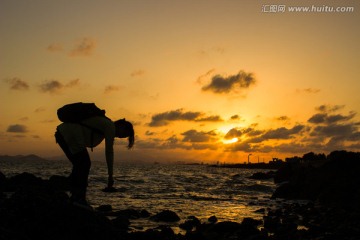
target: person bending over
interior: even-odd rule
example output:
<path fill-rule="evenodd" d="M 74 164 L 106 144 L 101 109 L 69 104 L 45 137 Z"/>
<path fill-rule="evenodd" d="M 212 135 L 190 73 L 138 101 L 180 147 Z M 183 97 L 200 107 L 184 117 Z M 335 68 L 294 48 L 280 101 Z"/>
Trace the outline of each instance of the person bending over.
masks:
<path fill-rule="evenodd" d="M 115 137 L 122 138 L 128 138 L 128 143 L 127 148 L 130 149 L 133 147 L 135 139 L 133 125 L 124 119 L 118 120 L 114 122 L 109 118 L 101 116 L 95 116 L 84 120 L 80 123 L 63 123 L 58 126 L 55 135 L 56 141 L 72 164 L 72 171 L 70 175 L 71 194 L 70 201 L 79 204 L 88 206 L 86 199 L 86 193 L 88 182 L 88 178 L 91 162 L 87 148 L 92 148 L 98 146 L 105 138 L 105 152 L 108 174 L 108 179 L 107 188 L 113 188 L 114 181 L 113 176 L 113 171 L 114 153 L 113 146 Z"/>

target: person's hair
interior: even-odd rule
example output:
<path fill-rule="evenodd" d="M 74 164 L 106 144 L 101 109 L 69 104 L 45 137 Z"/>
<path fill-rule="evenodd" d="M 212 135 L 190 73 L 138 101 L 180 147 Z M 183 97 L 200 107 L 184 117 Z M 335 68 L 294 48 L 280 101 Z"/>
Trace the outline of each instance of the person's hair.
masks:
<path fill-rule="evenodd" d="M 135 136 L 133 125 L 129 122 L 124 119 L 120 119 L 120 120 L 115 121 L 115 125 L 120 128 L 124 131 L 124 135 L 122 136 L 118 136 L 121 137 L 128 138 L 128 144 L 127 148 L 130 149 L 133 147 L 135 140 Z"/>

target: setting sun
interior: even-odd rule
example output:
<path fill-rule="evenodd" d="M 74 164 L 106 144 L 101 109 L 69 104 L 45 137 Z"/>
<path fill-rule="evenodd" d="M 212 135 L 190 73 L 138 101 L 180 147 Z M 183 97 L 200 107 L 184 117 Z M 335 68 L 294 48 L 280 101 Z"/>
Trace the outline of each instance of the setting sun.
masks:
<path fill-rule="evenodd" d="M 234 143 L 238 141 L 238 138 L 233 138 L 229 140 L 225 139 L 223 141 L 224 144 L 229 144 Z"/>

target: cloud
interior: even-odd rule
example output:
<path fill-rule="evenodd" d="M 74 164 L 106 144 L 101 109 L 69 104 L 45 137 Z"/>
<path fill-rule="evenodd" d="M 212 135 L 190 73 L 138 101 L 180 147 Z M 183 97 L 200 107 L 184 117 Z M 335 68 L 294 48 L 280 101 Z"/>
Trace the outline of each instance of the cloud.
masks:
<path fill-rule="evenodd" d="M 203 91 L 210 91 L 214 93 L 219 94 L 233 92 L 237 92 L 237 90 L 242 89 L 246 89 L 255 84 L 256 81 L 252 73 L 247 73 L 241 70 L 238 74 L 226 77 L 220 76 L 221 75 L 216 75 L 212 78 L 211 83 L 203 87 L 202 88 Z"/>
<path fill-rule="evenodd" d="M 277 117 L 276 120 L 281 121 L 288 121 L 291 119 L 287 116 L 283 115 L 284 116 Z"/>
<path fill-rule="evenodd" d="M 189 111 L 184 113 L 183 109 L 179 109 L 171 111 L 170 111 L 157 114 L 153 115 L 151 121 L 148 126 L 155 127 L 168 125 L 170 121 L 200 121 L 198 122 L 209 121 L 213 122 L 216 121 L 222 121 L 220 117 L 218 116 L 204 116 L 205 114 L 201 112 L 193 112 Z"/>
<path fill-rule="evenodd" d="M 105 87 L 104 94 L 107 94 L 118 91 L 122 88 L 119 86 L 113 85 L 109 85 Z"/>
<path fill-rule="evenodd" d="M 313 131 L 312 134 L 312 135 L 316 135 L 329 137 L 340 136 L 344 138 L 350 137 L 351 136 L 357 132 L 357 127 L 353 126 L 355 125 L 351 123 L 347 124 L 333 124 L 322 126 L 316 126 Z"/>
<path fill-rule="evenodd" d="M 76 80 L 72 80 L 65 84 L 57 80 L 47 80 L 40 84 L 39 87 L 41 92 L 46 93 L 58 93 L 65 88 L 72 88 L 77 86 L 80 84 L 80 80 L 78 79 L 74 79 Z"/>
<path fill-rule="evenodd" d="M 47 50 L 50 52 L 62 52 L 63 50 L 63 46 L 59 43 L 53 43 L 51 44 L 47 47 Z"/>
<path fill-rule="evenodd" d="M 88 38 L 84 38 L 78 42 L 71 51 L 70 50 L 69 56 L 75 57 L 80 56 L 91 56 L 93 53 L 95 49 L 97 44 L 96 43 L 93 39 Z"/>
<path fill-rule="evenodd" d="M 129 75 L 132 77 L 136 77 L 143 76 L 145 73 L 145 71 L 140 69 L 139 70 L 135 70 Z"/>
<path fill-rule="evenodd" d="M 298 93 L 302 93 L 315 94 L 320 92 L 321 91 L 320 89 L 306 88 L 304 89 L 297 89 L 296 92 Z"/>
<path fill-rule="evenodd" d="M 322 112 L 326 112 L 330 113 L 331 112 L 335 112 L 344 108 L 346 106 L 344 105 L 333 105 L 335 106 L 329 105 L 319 105 L 321 106 L 314 108 L 318 111 Z"/>
<path fill-rule="evenodd" d="M 11 79 L 6 79 L 5 82 L 7 82 L 9 84 L 10 88 L 10 90 L 28 90 L 30 87 L 27 82 L 19 78 L 15 77 Z"/>
<path fill-rule="evenodd" d="M 231 120 L 240 120 L 241 119 L 239 115 L 236 114 L 236 115 L 231 116 L 230 119 Z"/>
<path fill-rule="evenodd" d="M 303 125 L 297 125 L 290 129 L 283 127 L 278 128 L 273 130 L 269 130 L 264 134 L 260 137 L 265 140 L 274 139 L 288 139 L 292 137 L 293 135 L 298 134 L 306 127 Z"/>
<path fill-rule="evenodd" d="M 24 133 L 28 132 L 27 127 L 25 125 L 17 124 L 13 124 L 15 125 L 11 125 L 7 128 L 7 132 L 16 133 Z"/>
<path fill-rule="evenodd" d="M 40 91 L 45 93 L 47 92 L 52 93 L 56 93 L 61 90 L 64 86 L 63 84 L 56 80 L 46 80 L 41 84 L 39 85 L 40 89 Z"/>
<path fill-rule="evenodd" d="M 70 88 L 78 86 L 80 83 L 80 79 L 75 79 L 73 80 L 72 80 L 65 84 L 66 89 L 67 88 Z"/>
<path fill-rule="evenodd" d="M 181 141 L 186 142 L 207 142 L 214 140 L 214 138 L 216 135 L 216 133 L 214 131 L 206 132 L 194 130 L 192 129 L 193 130 L 189 130 L 181 134 L 182 135 L 184 136 L 183 140 Z"/>
<path fill-rule="evenodd" d="M 330 124 L 343 121 L 347 121 L 352 119 L 355 117 L 356 113 L 354 112 L 350 112 L 349 115 L 346 116 L 341 114 L 330 115 L 326 113 L 319 113 L 314 115 L 308 119 L 308 122 L 311 123 L 318 124 L 323 123 Z"/>
<path fill-rule="evenodd" d="M 214 68 L 209 70 L 204 74 L 203 74 L 198 77 L 196 82 L 199 84 L 203 84 L 204 79 L 205 79 L 216 70 Z"/>
<path fill-rule="evenodd" d="M 147 136 L 151 136 L 155 135 L 155 132 L 152 132 L 148 130 L 145 132 L 146 137 Z"/>
<path fill-rule="evenodd" d="M 40 107 L 36 109 L 35 108 L 34 112 L 37 113 L 43 112 L 47 110 L 43 107 Z"/>
<path fill-rule="evenodd" d="M 202 118 L 195 119 L 196 122 L 218 122 L 223 121 L 220 116 L 216 115 L 212 116 L 209 116 Z"/>

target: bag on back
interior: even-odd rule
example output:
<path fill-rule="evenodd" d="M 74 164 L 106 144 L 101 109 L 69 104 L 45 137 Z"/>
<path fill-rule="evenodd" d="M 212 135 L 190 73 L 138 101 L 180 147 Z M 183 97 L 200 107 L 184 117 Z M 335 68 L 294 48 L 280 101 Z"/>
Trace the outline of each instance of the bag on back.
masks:
<path fill-rule="evenodd" d="M 105 110 L 100 109 L 93 103 L 87 103 L 77 102 L 79 103 L 74 103 L 65 105 L 57 110 L 57 114 L 60 121 L 64 122 L 79 123 L 88 118 L 96 116 L 101 116 L 105 117 Z"/>

